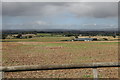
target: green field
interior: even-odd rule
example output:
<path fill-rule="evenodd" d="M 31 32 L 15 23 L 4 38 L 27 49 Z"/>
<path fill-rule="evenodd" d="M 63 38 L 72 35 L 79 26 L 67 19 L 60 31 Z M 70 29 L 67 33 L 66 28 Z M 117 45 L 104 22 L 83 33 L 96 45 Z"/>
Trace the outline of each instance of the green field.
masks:
<path fill-rule="evenodd" d="M 26 39 L 4 39 L 1 41 L 6 42 L 59 42 L 63 40 L 69 40 L 74 38 L 72 37 L 34 37 L 36 38 Z"/>

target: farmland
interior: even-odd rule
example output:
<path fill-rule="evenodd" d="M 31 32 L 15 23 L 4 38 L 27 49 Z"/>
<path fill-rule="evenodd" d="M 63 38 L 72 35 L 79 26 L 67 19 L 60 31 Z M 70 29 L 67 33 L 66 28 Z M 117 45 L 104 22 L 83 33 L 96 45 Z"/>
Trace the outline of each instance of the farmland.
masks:
<path fill-rule="evenodd" d="M 118 42 L 113 42 L 115 41 L 109 42 L 103 42 L 97 41 L 99 42 L 94 41 L 84 42 L 85 41 L 67 42 L 63 41 L 65 42 L 59 41 L 62 40 L 70 38 L 68 37 L 53 37 L 55 38 L 47 37 L 43 37 L 40 39 L 36 38 L 36 39 L 29 41 L 31 39 L 26 39 L 26 41 L 18 41 L 20 40 L 13 42 L 3 42 L 3 46 L 2 50 L 3 50 L 2 56 L 3 60 L 2 59 L 3 65 L 3 66 L 7 66 L 24 65 L 38 65 L 55 64 L 59 64 L 84 63 L 103 62 L 118 62 Z M 20 72 L 12 72 L 6 73 L 3 75 L 7 78 L 91 78 L 93 77 L 92 73 L 92 69 L 71 69 L 69 70 L 56 70 L 50 71 L 52 70 L 44 71 L 32 71 L 26 72 L 28 71 Z M 118 76 L 118 68 L 101 68 L 97 71 L 99 71 L 99 77 L 102 78 L 117 78 Z M 8 39 L 11 40 L 13 39 Z M 40 40 L 42 41 L 39 41 Z"/>
<path fill-rule="evenodd" d="M 71 37 L 39 37 L 37 38 L 36 36 L 35 38 L 29 39 L 5 39 L 2 41 L 7 42 L 59 42 L 63 40 L 67 40 L 68 38 L 68 40 L 73 38 Z"/>
<path fill-rule="evenodd" d="M 26 79 L 27 80 L 31 79 L 36 80 L 36 79 L 41 80 L 59 80 L 63 79 L 72 80 L 72 79 L 79 80 L 120 80 L 119 67 L 120 69 L 119 54 L 120 33 L 119 26 L 120 28 L 119 22 L 120 6 L 118 2 L 114 0 L 112 1 L 93 1 L 85 0 L 87 1 L 81 0 L 63 0 L 58 1 L 54 0 L 55 1 L 48 0 L 44 1 L 24 0 L 9 0 L 7 1 L 1 0 L 1 18 L 0 22 L 1 26 L 0 35 L 1 48 L 0 50 L 2 54 L 1 61 L 1 65 L 0 70 L 3 75 L 3 79 L 8 80 Z"/>

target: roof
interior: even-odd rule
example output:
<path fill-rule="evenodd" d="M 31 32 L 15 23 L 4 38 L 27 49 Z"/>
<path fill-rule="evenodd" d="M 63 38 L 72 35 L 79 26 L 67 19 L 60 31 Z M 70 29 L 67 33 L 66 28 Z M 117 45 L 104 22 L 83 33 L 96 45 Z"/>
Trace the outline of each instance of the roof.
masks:
<path fill-rule="evenodd" d="M 97 38 L 76 38 L 75 40 L 79 41 L 83 41 L 87 40 L 91 41 Z"/>

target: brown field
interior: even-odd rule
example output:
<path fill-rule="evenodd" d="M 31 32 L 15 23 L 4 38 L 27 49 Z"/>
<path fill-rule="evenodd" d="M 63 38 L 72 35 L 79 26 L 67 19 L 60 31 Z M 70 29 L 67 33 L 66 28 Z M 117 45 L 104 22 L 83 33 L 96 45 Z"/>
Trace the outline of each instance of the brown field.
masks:
<path fill-rule="evenodd" d="M 84 63 L 103 62 L 118 62 L 118 42 L 112 42 L 114 41 L 108 42 L 94 42 L 90 41 L 92 42 L 3 42 L 2 47 L 3 52 L 2 55 L 3 61 L 2 59 L 3 65 L 3 66 L 7 66 L 24 65 L 35 65 L 56 64 L 63 64 L 80 63 Z M 76 69 L 58 70 L 39 71 L 32 71 L 14 72 L 8 72 L 4 73 L 4 77 L 7 78 L 92 78 L 93 76 L 92 69 L 87 69 Z M 118 68 L 99 68 L 98 70 L 99 74 L 99 78 L 118 78 Z"/>

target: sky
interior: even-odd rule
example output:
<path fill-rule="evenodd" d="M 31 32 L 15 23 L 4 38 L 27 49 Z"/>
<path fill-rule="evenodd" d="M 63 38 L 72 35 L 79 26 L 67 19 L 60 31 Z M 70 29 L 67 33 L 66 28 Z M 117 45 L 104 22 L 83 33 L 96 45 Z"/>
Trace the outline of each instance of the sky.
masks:
<path fill-rule="evenodd" d="M 69 29 L 80 30 L 84 29 L 93 30 L 99 29 L 97 30 L 104 29 L 109 29 L 118 28 L 118 3 L 116 2 L 3 2 L 2 5 L 2 28 L 5 29 L 11 29 L 9 30 L 18 29 L 34 29 L 38 30 L 49 29 Z"/>

